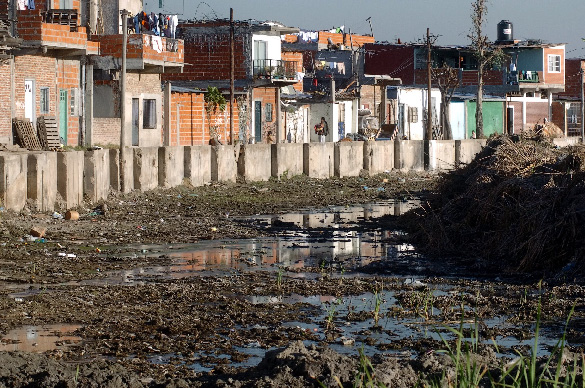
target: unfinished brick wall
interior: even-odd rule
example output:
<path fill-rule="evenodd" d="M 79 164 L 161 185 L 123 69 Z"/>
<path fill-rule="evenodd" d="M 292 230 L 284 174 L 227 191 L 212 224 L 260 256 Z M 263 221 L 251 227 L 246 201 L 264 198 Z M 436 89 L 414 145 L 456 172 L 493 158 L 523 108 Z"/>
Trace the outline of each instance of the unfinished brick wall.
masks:
<path fill-rule="evenodd" d="M 71 60 L 57 60 L 57 90 L 67 90 L 67 95 L 68 99 L 66 108 L 68 120 L 67 125 L 67 145 L 75 146 L 80 144 L 80 123 L 82 112 L 81 110 L 83 97 L 80 85 L 80 62 Z M 40 93 L 37 97 L 37 106 L 40 106 Z M 74 107 L 71 105 L 77 105 Z"/>
<path fill-rule="evenodd" d="M 581 59 L 568 59 L 564 62 L 565 66 L 565 91 L 558 94 L 558 96 L 565 97 L 571 97 L 576 99 L 580 99 L 581 84 L 580 69 L 583 68 L 585 69 L 585 62 Z"/>
<path fill-rule="evenodd" d="M 371 36 L 358 35 L 352 34 L 332 33 L 325 31 L 319 31 L 318 39 L 318 43 L 323 44 L 328 44 L 330 39 L 333 44 L 338 44 L 348 46 L 356 47 L 360 47 L 367 43 L 375 43 L 375 38 Z"/>
<path fill-rule="evenodd" d="M 296 65 L 295 70 L 297 73 L 304 72 L 303 63 L 303 52 L 292 52 L 286 51 L 288 52 L 282 52 L 282 60 L 287 61 L 294 61 Z M 303 81 L 301 80 L 293 85 L 294 89 L 298 91 L 303 91 Z"/>
<path fill-rule="evenodd" d="M 225 80 L 230 78 L 230 45 L 229 34 L 221 33 L 211 35 L 205 34 L 190 34 L 183 37 L 184 41 L 184 64 L 183 73 L 164 74 L 163 80 Z M 243 36 L 236 36 L 234 44 L 234 61 L 235 65 L 234 74 L 235 79 L 246 79 L 251 68 L 247 69 L 250 65 L 245 53 L 246 49 L 246 45 Z"/>
<path fill-rule="evenodd" d="M 50 114 L 57 115 L 57 105 L 58 97 L 57 82 L 56 59 L 50 57 L 46 57 L 25 55 L 15 57 L 15 70 L 14 79 L 15 93 L 14 97 L 15 109 L 15 118 L 23 118 L 25 115 L 25 92 L 24 88 L 25 80 L 34 80 L 35 86 L 34 93 L 36 97 L 36 116 L 40 116 L 40 106 L 39 102 L 40 96 L 40 89 L 47 86 L 50 90 Z"/>
<path fill-rule="evenodd" d="M 120 145 L 121 118 L 93 118 L 93 143 L 96 145 L 106 146 L 109 145 Z"/>
<path fill-rule="evenodd" d="M 262 105 L 262 113 L 261 117 L 262 123 L 262 140 L 266 139 L 268 132 L 272 132 L 272 136 L 275 140 L 276 136 L 276 89 L 272 88 L 254 88 L 252 96 L 252 101 L 261 101 Z M 272 104 L 272 120 L 267 122 L 266 118 L 266 104 Z M 253 104 L 251 108 L 251 113 L 254 121 L 255 120 L 254 115 Z M 254 128 L 250 128 L 251 135 L 252 137 L 254 132 Z"/>
<path fill-rule="evenodd" d="M 11 84 L 11 67 L 10 63 L 2 63 L 0 66 L 0 85 L 4 85 L 0 89 L 0 143 L 10 143 L 12 139 L 12 113 L 11 108 L 12 102 L 10 86 Z"/>
<path fill-rule="evenodd" d="M 229 139 L 230 130 L 229 126 L 230 122 L 229 117 L 230 108 L 229 101 L 223 112 L 219 111 L 209 117 L 205 110 L 204 93 L 183 93 L 173 92 L 171 99 L 171 145 L 177 145 L 177 107 L 179 111 L 179 140 L 178 145 L 199 145 L 208 144 L 210 139 L 210 124 L 217 127 L 216 129 L 220 136 L 220 140 L 225 144 Z M 234 103 L 234 138 L 238 140 L 240 127 L 238 105 Z"/>

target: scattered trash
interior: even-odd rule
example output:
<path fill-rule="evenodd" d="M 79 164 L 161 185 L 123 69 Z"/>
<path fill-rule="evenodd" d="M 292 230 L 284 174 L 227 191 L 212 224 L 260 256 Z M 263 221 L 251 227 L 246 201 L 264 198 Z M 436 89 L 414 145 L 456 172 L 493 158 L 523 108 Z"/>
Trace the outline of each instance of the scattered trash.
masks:
<path fill-rule="evenodd" d="M 217 227 L 212 227 L 211 230 L 212 232 L 216 232 L 218 230 Z"/>
<path fill-rule="evenodd" d="M 15 296 L 14 301 L 20 303 L 24 302 L 24 298 L 20 297 L 16 297 Z"/>
<path fill-rule="evenodd" d="M 67 254 L 64 252 L 59 252 L 58 251 L 57 256 L 61 257 L 65 257 Z"/>
<path fill-rule="evenodd" d="M 79 213 L 76 211 L 68 210 L 65 215 L 65 219 L 68 220 L 75 221 L 79 219 Z"/>
<path fill-rule="evenodd" d="M 427 286 L 427 284 L 415 279 L 411 278 L 404 280 L 404 285 L 408 285 L 413 287 L 416 288 L 423 288 Z"/>
<path fill-rule="evenodd" d="M 44 236 L 46 232 L 46 228 L 39 226 L 36 226 L 32 227 L 29 233 L 32 236 L 38 238 L 44 237 Z"/>
<path fill-rule="evenodd" d="M 70 253 L 65 256 L 68 258 L 75 258 L 78 256 L 74 255 L 76 254 Z"/>
<path fill-rule="evenodd" d="M 338 339 L 339 343 L 345 346 L 350 346 L 354 345 L 355 341 L 355 339 L 343 336 Z"/>
<path fill-rule="evenodd" d="M 64 218 L 63 215 L 57 212 L 55 212 L 52 214 L 52 218 L 55 219 L 62 219 Z"/>
<path fill-rule="evenodd" d="M 406 179 L 404 178 L 398 178 L 398 183 L 405 183 L 406 181 Z"/>

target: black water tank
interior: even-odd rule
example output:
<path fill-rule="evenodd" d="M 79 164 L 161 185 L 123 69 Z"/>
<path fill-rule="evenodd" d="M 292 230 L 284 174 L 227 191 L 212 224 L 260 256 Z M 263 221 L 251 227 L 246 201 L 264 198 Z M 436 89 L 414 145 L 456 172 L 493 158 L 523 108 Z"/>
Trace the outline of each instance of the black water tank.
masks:
<path fill-rule="evenodd" d="M 505 42 L 507 41 L 512 42 L 513 40 L 513 27 L 512 23 L 507 20 L 503 20 L 498 23 L 497 40 L 499 42 Z"/>

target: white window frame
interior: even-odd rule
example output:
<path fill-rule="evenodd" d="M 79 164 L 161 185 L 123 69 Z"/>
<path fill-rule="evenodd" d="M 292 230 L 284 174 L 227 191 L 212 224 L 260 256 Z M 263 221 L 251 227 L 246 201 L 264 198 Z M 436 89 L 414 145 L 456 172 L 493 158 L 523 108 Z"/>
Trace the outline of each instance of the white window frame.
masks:
<path fill-rule="evenodd" d="M 548 54 L 547 59 L 548 57 L 548 72 L 551 73 L 560 73 L 561 71 L 561 55 L 555 54 Z"/>

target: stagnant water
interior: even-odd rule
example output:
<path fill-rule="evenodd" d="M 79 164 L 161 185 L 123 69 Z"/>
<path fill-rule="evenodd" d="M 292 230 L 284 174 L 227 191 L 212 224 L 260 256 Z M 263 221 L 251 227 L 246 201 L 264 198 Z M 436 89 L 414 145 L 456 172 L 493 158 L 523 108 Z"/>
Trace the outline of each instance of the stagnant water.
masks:
<path fill-rule="evenodd" d="M 387 215 L 399 215 L 412 208 L 418 206 L 417 202 L 385 201 L 380 203 L 347 207 L 333 207 L 319 211 L 310 210 L 272 216 L 249 217 L 241 221 L 255 223 L 260 227 L 277 226 L 283 231 L 277 237 L 230 241 L 208 241 L 190 245 L 148 245 L 136 246 L 133 254 L 157 257 L 163 254 L 171 258 L 172 265 L 136 268 L 108 273 L 108 277 L 80 282 L 93 285 L 122 284 L 130 286 L 165 279 L 176 279 L 213 273 L 219 276 L 235 271 L 278 270 L 283 267 L 296 270 L 285 275 L 311 278 L 321 275 L 312 271 L 302 271 L 306 267 L 333 266 L 332 275 L 341 278 L 348 276 L 369 276 L 362 274 L 356 275 L 353 271 L 381 261 L 387 262 L 404 274 L 403 282 L 415 292 L 420 292 L 422 263 L 411 245 L 390 243 L 392 235 L 401 232 L 379 230 L 363 232 L 351 227 L 360 221 Z M 283 322 L 284 326 L 298 327 L 314 333 L 321 339 L 325 339 L 325 333 L 319 324 L 331 318 L 341 336 L 330 346 L 341 353 L 355 354 L 358 347 L 363 347 L 366 354 L 378 352 L 375 347 L 364 344 L 366 337 L 385 344 L 397 338 L 415 338 L 426 337 L 438 340 L 451 334 L 439 324 L 433 324 L 433 318 L 442 312 L 432 305 L 425 313 L 425 318 L 399 319 L 385 313 L 397 304 L 394 291 L 383 290 L 379 295 L 367 294 L 340 298 L 329 295 L 244 296 L 248 302 L 258 304 L 306 303 L 321 307 L 321 314 L 313 317 L 313 323 Z M 83 340 L 71 334 L 77 328 L 69 325 L 53 325 L 40 327 L 30 326 L 19 328 L 7 334 L 0 344 L 0 350 L 16 350 L 40 352 L 56 349 Z M 380 303 L 379 309 L 383 317 L 378 323 L 379 330 L 372 330 L 374 323 L 372 319 L 356 322 L 344 320 L 349 310 L 355 313 L 372 310 L 377 298 Z M 236 350 L 251 356 L 244 362 L 233 366 L 252 366 L 259 362 L 267 350 L 256 343 Z M 501 348 L 532 346 L 533 339 L 522 339 L 501 336 L 494 339 Z M 541 335 L 538 352 L 544 354 L 559 338 L 559 327 Z M 429 299 L 452 292 L 452 286 L 446 282 L 426 288 Z M 489 327 L 506 329 L 513 326 L 504 315 L 482 322 Z M 15 292 L 9 296 L 19 301 L 38 291 L 31 289 L 24 292 Z M 166 364 L 174 354 L 152 356 L 151 362 Z M 413 357 L 415 352 L 406 350 L 389 350 L 398 356 Z M 195 363 L 190 367 L 199 371 L 211 370 L 212 366 Z"/>

